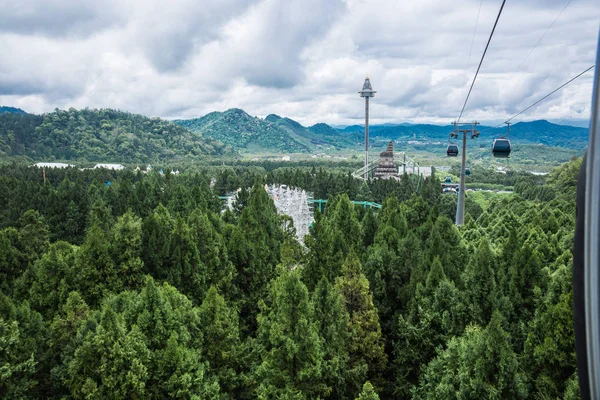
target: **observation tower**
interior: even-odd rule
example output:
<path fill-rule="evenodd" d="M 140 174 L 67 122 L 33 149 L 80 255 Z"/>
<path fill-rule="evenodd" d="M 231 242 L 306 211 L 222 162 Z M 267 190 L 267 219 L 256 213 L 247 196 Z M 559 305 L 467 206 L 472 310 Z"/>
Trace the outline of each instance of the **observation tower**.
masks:
<path fill-rule="evenodd" d="M 366 182 L 368 179 L 368 175 L 369 167 L 368 169 L 369 161 L 368 153 L 369 143 L 369 98 L 374 97 L 376 92 L 372 88 L 369 77 L 366 77 L 362 89 L 359 93 L 361 97 L 365 98 L 365 149 L 364 172 L 364 178 Z"/>

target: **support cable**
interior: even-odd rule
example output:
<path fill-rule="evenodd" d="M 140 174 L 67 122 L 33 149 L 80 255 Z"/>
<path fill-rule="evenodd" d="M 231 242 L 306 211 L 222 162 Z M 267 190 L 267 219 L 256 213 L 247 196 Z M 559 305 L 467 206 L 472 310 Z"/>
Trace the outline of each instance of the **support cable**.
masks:
<path fill-rule="evenodd" d="M 583 75 L 594 68 L 596 65 L 592 65 L 585 70 L 569 80 L 561 85 L 535 102 L 519 112 L 511 117 L 501 124 L 496 126 L 485 129 L 480 133 L 483 133 L 491 129 L 498 128 L 502 126 L 507 122 L 509 122 L 518 116 L 522 114 L 560 90 Z"/>
<path fill-rule="evenodd" d="M 521 62 L 518 66 L 513 74 L 519 71 L 520 69 L 529 57 L 541 42 L 545 36 L 550 30 L 572 1 L 573 0 L 569 0 L 565 5 L 557 16 L 550 25 L 545 31 L 537 42 L 527 55 Z"/>
<path fill-rule="evenodd" d="M 477 30 L 478 24 L 479 19 L 483 0 L 480 0 L 480 2 L 474 30 L 470 47 L 467 65 L 465 69 L 466 73 L 467 72 L 469 67 L 471 55 L 472 55 L 472 50 Z"/>
<path fill-rule="evenodd" d="M 557 88 L 540 99 L 528 107 L 513 116 L 506 121 L 504 122 L 510 122 L 510 121 L 523 113 L 533 107 L 547 98 L 578 78 L 595 67 L 595 65 L 592 65 L 592 66 L 588 68 L 568 81 Z"/>
<path fill-rule="evenodd" d="M 490 43 L 494 33 L 501 14 L 505 4 L 507 0 L 503 0 L 502 4 L 499 11 L 495 21 L 494 25 L 487 42 L 483 53 L 476 72 L 472 82 L 466 98 L 459 116 L 456 122 L 460 122 L 463 113 L 466 106 L 472 90 L 475 82 L 488 49 Z"/>

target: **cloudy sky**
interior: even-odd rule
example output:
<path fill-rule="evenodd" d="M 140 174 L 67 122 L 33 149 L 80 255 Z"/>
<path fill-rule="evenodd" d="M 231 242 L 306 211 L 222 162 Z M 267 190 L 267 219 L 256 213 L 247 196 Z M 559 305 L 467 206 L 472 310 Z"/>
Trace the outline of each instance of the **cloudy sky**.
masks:
<path fill-rule="evenodd" d="M 458 116 L 502 0 L 87 0 L 0 0 L 0 105 L 17 106 L 38 114 L 58 108 L 116 108 L 146 115 L 170 118 L 190 118 L 235 107 L 263 117 L 272 112 L 308 124 L 323 122 L 340 125 L 361 122 L 364 104 L 357 94 L 367 74 L 378 93 L 372 101 L 371 116 L 374 122 L 450 122 Z M 572 0 L 535 49 L 531 50 L 570 0 L 508 0 L 462 119 L 501 122 L 595 63 L 600 17 L 599 0 Z M 593 70 L 525 115 L 521 119 L 584 119 L 589 117 Z"/>

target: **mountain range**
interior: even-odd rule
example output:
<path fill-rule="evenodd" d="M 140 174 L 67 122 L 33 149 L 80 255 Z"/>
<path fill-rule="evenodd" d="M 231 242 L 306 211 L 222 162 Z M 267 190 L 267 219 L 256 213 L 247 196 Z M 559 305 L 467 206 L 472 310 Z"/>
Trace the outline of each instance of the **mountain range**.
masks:
<path fill-rule="evenodd" d="M 357 148 L 362 145 L 364 138 L 364 125 L 353 125 L 336 129 L 329 125 L 321 123 L 306 127 L 291 119 L 272 114 L 263 119 L 251 116 L 240 109 L 232 109 L 222 112 L 213 112 L 201 118 L 172 121 L 206 137 L 218 140 L 241 152 L 266 151 L 289 152 L 314 152 L 324 148 Z M 552 147 L 561 147 L 580 151 L 587 145 L 588 128 L 554 124 L 545 120 L 530 121 L 512 124 L 509 138 L 516 143 L 533 144 L 541 144 Z M 370 125 L 370 139 L 373 143 L 392 140 L 398 141 L 445 142 L 453 129 L 452 125 L 443 126 L 439 125 L 402 123 L 396 124 Z M 482 139 L 493 139 L 507 134 L 507 127 L 478 126 Z"/>
<path fill-rule="evenodd" d="M 270 114 L 263 119 L 236 108 L 220 112 L 213 112 L 199 118 L 169 121 L 110 109 L 92 110 L 59 110 L 41 115 L 30 114 L 18 108 L 2 106 L 0 114 L 0 157 L 25 156 L 38 160 L 59 159 L 85 159 L 91 161 L 109 160 L 127 162 L 190 158 L 196 159 L 208 156 L 232 155 L 236 153 L 317 153 L 332 150 L 361 149 L 364 138 L 364 126 L 354 125 L 336 129 L 322 122 L 307 127 L 290 118 Z M 370 126 L 370 141 L 374 148 L 384 148 L 385 142 L 393 140 L 402 148 L 435 153 L 439 153 L 453 127 L 428 124 L 388 124 Z M 512 124 L 510 138 L 514 144 L 537 145 L 567 149 L 573 154 L 581 152 L 587 145 L 588 129 L 551 123 L 545 120 Z M 481 146 L 488 147 L 489 140 L 507 134 L 506 127 L 491 127 L 479 126 Z"/>
<path fill-rule="evenodd" d="M 544 120 L 535 121 L 514 123 L 511 127 L 509 138 L 516 143 L 535 144 L 542 144 L 547 146 L 581 150 L 586 147 L 590 130 L 586 128 L 555 124 Z M 400 124 L 398 125 L 376 125 L 370 126 L 370 139 L 374 141 L 388 140 L 403 141 L 413 140 L 424 141 L 446 141 L 450 132 L 455 128 L 451 125 L 444 126 L 427 124 Z M 493 127 L 479 126 L 480 139 L 491 139 L 508 134 L 507 127 Z M 364 127 L 359 125 L 351 125 L 339 131 L 349 135 L 353 134 L 361 136 L 364 134 Z"/>

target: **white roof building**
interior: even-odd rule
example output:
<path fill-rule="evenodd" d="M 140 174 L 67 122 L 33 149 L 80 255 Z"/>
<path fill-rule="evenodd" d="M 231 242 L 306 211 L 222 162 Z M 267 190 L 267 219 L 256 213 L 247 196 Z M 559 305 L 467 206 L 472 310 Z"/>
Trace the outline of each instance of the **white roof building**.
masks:
<path fill-rule="evenodd" d="M 96 164 L 94 167 L 94 169 L 102 168 L 114 170 L 121 170 L 125 168 L 123 165 L 119 164 Z"/>
<path fill-rule="evenodd" d="M 45 162 L 41 162 L 34 164 L 35 167 L 42 168 L 64 168 L 73 167 L 74 165 L 69 164 L 65 163 Z"/>

